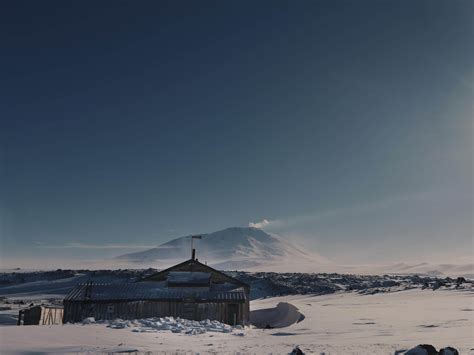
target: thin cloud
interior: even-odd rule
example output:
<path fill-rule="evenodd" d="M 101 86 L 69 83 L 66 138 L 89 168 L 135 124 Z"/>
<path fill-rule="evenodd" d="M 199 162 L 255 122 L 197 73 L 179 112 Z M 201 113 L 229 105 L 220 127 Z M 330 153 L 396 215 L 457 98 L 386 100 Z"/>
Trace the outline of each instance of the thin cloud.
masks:
<path fill-rule="evenodd" d="M 266 219 L 261 220 L 263 221 L 252 223 L 254 222 L 250 222 L 248 225 L 249 227 L 258 228 L 260 229 L 265 227 L 269 225 L 271 222 Z"/>
<path fill-rule="evenodd" d="M 148 245 L 126 244 L 98 244 L 76 243 L 69 243 L 62 245 L 53 245 L 37 244 L 35 248 L 54 249 L 146 249 L 155 248 L 157 245 Z"/>
<path fill-rule="evenodd" d="M 275 220 L 268 220 L 264 219 L 260 222 L 253 223 L 249 223 L 249 227 L 261 228 L 265 227 L 271 229 L 286 228 L 308 223 L 314 222 L 328 218 L 341 217 L 345 215 L 360 212 L 383 209 L 398 203 L 421 199 L 429 197 L 433 192 L 425 191 L 408 195 L 404 195 L 388 198 L 382 200 L 358 204 L 346 207 L 334 208 L 321 211 L 315 211 L 291 217 L 283 218 Z"/>

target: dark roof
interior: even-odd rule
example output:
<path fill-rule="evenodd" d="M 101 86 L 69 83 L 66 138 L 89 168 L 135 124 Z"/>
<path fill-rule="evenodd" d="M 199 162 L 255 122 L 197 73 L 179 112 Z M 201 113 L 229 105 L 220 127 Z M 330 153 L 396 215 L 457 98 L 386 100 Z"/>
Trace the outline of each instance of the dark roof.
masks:
<path fill-rule="evenodd" d="M 178 287 L 182 286 L 191 287 L 189 286 L 196 287 L 210 287 L 211 274 L 203 272 L 178 271 L 173 271 L 168 273 L 167 279 L 167 283 L 168 287 Z"/>
<path fill-rule="evenodd" d="M 210 301 L 221 302 L 229 301 L 238 302 L 244 302 L 246 298 L 244 289 L 240 287 L 236 288 L 231 285 L 222 285 L 213 289 L 203 288 L 171 288 L 163 287 L 162 283 L 152 282 L 142 282 L 138 283 L 124 283 L 120 284 L 100 283 L 82 283 L 73 288 L 65 298 L 64 301 L 78 301 L 82 302 L 87 301 L 129 301 L 152 300 L 161 301 L 172 300 L 177 301 L 187 299 L 191 299 L 196 302 Z"/>
<path fill-rule="evenodd" d="M 248 284 L 241 281 L 222 272 L 200 262 L 196 259 L 190 259 L 183 262 L 148 276 L 139 281 L 149 281 L 162 280 L 166 279 L 169 273 L 175 271 L 195 271 L 206 272 L 211 274 L 211 278 L 214 281 L 213 275 L 217 275 L 226 282 L 228 282 L 236 284 L 246 288 L 251 288 Z"/>

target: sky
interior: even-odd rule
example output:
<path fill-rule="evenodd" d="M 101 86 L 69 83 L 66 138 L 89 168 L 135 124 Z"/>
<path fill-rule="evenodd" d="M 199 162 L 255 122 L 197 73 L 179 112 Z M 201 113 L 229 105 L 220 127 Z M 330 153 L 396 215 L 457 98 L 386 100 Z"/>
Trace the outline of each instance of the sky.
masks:
<path fill-rule="evenodd" d="M 355 262 L 405 260 L 448 260 L 473 255 L 473 76 L 474 48 L 472 19 L 474 3 L 468 0 L 356 1 L 101 1 L 66 2 L 49 0 L 4 2 L 0 6 L 0 245 L 2 261 L 37 260 L 39 264 L 56 259 L 89 260 L 141 250 L 187 234 L 211 232 L 233 226 L 257 225 L 339 262 Z"/>

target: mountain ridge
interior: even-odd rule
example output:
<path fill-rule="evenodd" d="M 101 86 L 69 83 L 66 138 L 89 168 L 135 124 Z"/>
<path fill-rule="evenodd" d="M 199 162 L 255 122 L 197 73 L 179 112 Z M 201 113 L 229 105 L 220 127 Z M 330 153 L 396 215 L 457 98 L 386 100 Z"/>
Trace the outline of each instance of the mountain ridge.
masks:
<path fill-rule="evenodd" d="M 251 268 L 281 262 L 292 262 L 318 264 L 327 261 L 316 253 L 308 252 L 279 236 L 254 227 L 230 227 L 213 233 L 202 234 L 202 239 L 196 240 L 194 244 L 198 258 L 216 266 L 237 268 L 242 269 Z M 118 260 L 139 263 L 165 263 L 170 261 L 190 259 L 191 253 L 191 234 L 170 240 L 154 248 L 138 252 L 121 255 L 114 259 Z"/>

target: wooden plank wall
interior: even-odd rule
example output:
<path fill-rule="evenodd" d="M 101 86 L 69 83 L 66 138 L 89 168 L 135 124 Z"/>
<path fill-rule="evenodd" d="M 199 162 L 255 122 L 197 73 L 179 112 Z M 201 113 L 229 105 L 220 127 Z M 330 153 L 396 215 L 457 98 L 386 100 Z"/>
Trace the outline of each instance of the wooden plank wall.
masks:
<path fill-rule="evenodd" d="M 63 308 L 54 307 L 36 306 L 31 308 L 22 310 L 19 312 L 18 325 L 47 325 L 62 324 L 63 316 Z"/>
<path fill-rule="evenodd" d="M 106 303 L 106 302 L 95 303 L 83 302 L 66 302 L 64 304 L 64 317 L 63 322 L 79 322 L 88 317 L 93 317 L 97 320 L 110 320 L 118 318 L 131 320 L 143 318 L 173 316 L 187 319 L 200 320 L 210 319 L 233 325 L 235 320 L 236 324 L 247 324 L 249 317 L 249 306 L 248 302 L 242 303 L 235 303 L 237 311 L 235 318 L 229 311 L 229 307 L 230 303 L 221 303 L 213 302 L 207 303 L 152 301 L 137 301 Z"/>
<path fill-rule="evenodd" d="M 41 318 L 40 316 L 39 324 L 42 325 L 47 325 L 62 324 L 63 314 L 63 309 L 61 308 L 54 308 L 42 307 Z"/>

